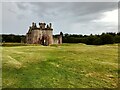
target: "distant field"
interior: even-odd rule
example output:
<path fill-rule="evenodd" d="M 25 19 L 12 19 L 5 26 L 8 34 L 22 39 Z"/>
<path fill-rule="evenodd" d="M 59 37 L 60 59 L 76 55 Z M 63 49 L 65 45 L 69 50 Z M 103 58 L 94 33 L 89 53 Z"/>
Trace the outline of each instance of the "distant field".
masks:
<path fill-rule="evenodd" d="M 117 87 L 118 77 L 118 46 L 117 44 L 109 45 L 96 46 L 81 44 L 64 44 L 60 46 L 55 45 L 49 46 L 21 46 L 5 47 L 1 47 L 2 51 L 3 51 L 2 56 L 2 69 L 3 67 L 2 76 L 3 80 L 2 82 L 3 88 L 113 88 Z"/>

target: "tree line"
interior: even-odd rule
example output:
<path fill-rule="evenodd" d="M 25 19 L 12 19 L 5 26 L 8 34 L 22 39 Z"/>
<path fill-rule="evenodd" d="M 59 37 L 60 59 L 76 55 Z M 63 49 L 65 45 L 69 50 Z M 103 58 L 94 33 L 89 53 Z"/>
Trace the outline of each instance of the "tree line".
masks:
<path fill-rule="evenodd" d="M 88 45 L 102 45 L 107 44 L 120 43 L 120 32 L 116 33 L 111 32 L 107 33 L 103 33 L 100 35 L 96 35 L 98 34 L 94 35 L 90 34 L 92 35 L 84 35 L 78 34 L 80 35 L 76 34 L 71 34 L 65 33 L 64 35 L 61 31 L 61 34 L 63 38 L 63 43 L 84 43 Z M 25 44 L 25 35 L 15 35 L 11 34 L 7 35 L 8 34 L 2 34 L 4 35 L 0 35 L 0 41 L 3 42 L 10 42 L 19 43 L 24 42 Z M 52 36 L 57 38 L 58 36 L 59 35 L 54 35 Z"/>
<path fill-rule="evenodd" d="M 8 34 L 4 34 L 0 35 L 0 41 L 3 42 L 9 42 L 18 43 L 25 42 L 25 35 L 20 35 Z"/>
<path fill-rule="evenodd" d="M 84 43 L 88 45 L 102 45 L 107 44 L 120 43 L 120 32 L 116 33 L 110 32 L 108 33 L 103 33 L 100 35 L 96 35 L 98 34 L 94 35 L 90 34 L 92 35 L 83 35 L 79 34 L 81 35 L 73 34 L 67 34 L 69 33 L 63 34 L 62 38 L 63 36 L 63 43 Z"/>

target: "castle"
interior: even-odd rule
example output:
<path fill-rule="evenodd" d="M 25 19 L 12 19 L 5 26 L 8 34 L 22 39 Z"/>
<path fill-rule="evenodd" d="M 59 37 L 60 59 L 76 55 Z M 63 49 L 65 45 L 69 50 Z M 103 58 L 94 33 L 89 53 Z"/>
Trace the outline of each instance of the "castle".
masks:
<path fill-rule="evenodd" d="M 54 44 L 62 44 L 62 35 L 61 34 L 56 38 L 53 37 L 53 32 L 52 25 L 50 22 L 49 25 L 46 25 L 46 23 L 39 23 L 39 27 L 37 27 L 36 22 L 35 24 L 33 21 L 32 26 L 30 26 L 28 32 L 26 34 L 26 43 L 29 44 L 39 44 L 49 46 L 47 45 Z"/>

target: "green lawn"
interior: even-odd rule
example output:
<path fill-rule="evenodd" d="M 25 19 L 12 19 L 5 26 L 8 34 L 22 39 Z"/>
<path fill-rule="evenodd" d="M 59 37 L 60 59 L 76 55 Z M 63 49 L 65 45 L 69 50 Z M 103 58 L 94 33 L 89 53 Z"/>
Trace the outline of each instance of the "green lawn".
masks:
<path fill-rule="evenodd" d="M 108 45 L 94 46 L 90 45 L 80 44 L 64 44 L 60 46 L 55 45 L 49 46 L 23 46 L 5 47 L 1 47 L 3 53 L 2 54 L 2 82 L 3 88 L 54 88 L 113 88 L 117 87 L 118 77 L 118 44 Z"/>

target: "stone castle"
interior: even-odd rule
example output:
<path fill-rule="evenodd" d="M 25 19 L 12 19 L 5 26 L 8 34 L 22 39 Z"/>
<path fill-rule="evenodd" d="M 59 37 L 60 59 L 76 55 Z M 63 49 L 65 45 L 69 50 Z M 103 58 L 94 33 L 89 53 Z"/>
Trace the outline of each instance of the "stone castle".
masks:
<path fill-rule="evenodd" d="M 54 38 L 53 35 L 53 30 L 52 25 L 50 22 L 49 25 L 46 25 L 46 23 L 39 23 L 39 27 L 37 27 L 36 22 L 35 24 L 33 21 L 32 26 L 30 26 L 28 31 L 26 35 L 26 43 L 29 44 L 39 44 L 49 46 L 47 45 L 54 44 L 62 44 L 62 37 L 61 33 L 58 37 L 59 38 Z"/>

